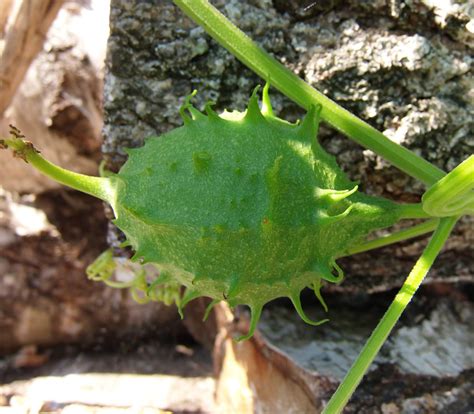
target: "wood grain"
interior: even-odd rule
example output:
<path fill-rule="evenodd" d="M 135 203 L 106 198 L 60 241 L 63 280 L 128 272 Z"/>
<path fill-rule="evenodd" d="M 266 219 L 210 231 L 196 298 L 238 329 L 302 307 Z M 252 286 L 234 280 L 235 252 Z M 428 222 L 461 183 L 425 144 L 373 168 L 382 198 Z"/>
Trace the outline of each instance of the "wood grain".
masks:
<path fill-rule="evenodd" d="M 0 8 L 0 39 L 4 37 L 7 23 L 8 21 L 9 15 L 10 15 L 13 3 L 13 0 L 3 0 L 2 6 Z"/>
<path fill-rule="evenodd" d="M 10 104 L 31 63 L 42 48 L 48 30 L 65 0 L 23 0 L 23 1 L 5 37 L 5 41 L 2 55 L 0 59 L 0 117 Z"/>

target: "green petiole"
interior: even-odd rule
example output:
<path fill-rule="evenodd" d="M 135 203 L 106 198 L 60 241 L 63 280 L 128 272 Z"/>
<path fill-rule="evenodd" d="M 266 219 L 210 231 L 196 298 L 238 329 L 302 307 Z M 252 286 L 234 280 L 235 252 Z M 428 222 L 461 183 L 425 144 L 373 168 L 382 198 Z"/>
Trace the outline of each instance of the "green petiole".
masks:
<path fill-rule="evenodd" d="M 423 253 L 416 263 L 394 300 L 375 329 L 348 373 L 340 385 L 324 410 L 322 414 L 340 414 L 384 343 L 406 307 L 411 300 L 442 248 L 456 222 L 459 217 L 451 217 L 442 219 Z"/>
<path fill-rule="evenodd" d="M 383 134 L 343 108 L 312 87 L 264 51 L 206 0 L 174 0 L 175 4 L 194 21 L 205 29 L 208 34 L 240 60 L 244 64 L 295 102 L 307 110 L 316 105 L 322 105 L 320 117 L 361 145 L 375 152 L 409 175 L 418 179 L 428 185 L 433 185 L 446 174 L 443 171 L 409 150 L 393 142 Z"/>
<path fill-rule="evenodd" d="M 432 216 L 423 209 L 423 207 L 422 203 L 417 203 L 413 204 L 401 204 L 399 205 L 401 212 L 400 219 L 405 219 L 426 218 L 431 218 Z"/>
<path fill-rule="evenodd" d="M 440 220 L 436 219 L 432 219 L 425 222 L 400 231 L 395 233 L 362 243 L 349 249 L 342 255 L 339 257 L 344 257 L 368 251 L 393 244 L 402 241 L 432 232 L 437 226 Z"/>
<path fill-rule="evenodd" d="M 12 148 L 14 156 L 22 159 L 36 168 L 40 172 L 56 181 L 69 187 L 96 197 L 110 203 L 113 201 L 115 192 L 112 184 L 112 180 L 102 177 L 95 177 L 77 173 L 64 169 L 48 161 L 42 157 L 37 149 L 29 142 L 23 140 L 24 136 L 16 136 L 18 131 L 12 128 L 11 132 L 14 137 L 0 140 L 0 147 Z"/>

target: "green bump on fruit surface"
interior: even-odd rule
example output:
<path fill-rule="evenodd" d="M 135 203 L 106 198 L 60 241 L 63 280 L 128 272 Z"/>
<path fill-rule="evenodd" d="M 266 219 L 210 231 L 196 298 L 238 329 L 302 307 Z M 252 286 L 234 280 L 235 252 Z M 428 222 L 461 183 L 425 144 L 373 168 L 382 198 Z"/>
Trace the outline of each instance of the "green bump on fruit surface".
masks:
<path fill-rule="evenodd" d="M 259 109 L 258 88 L 253 91 L 247 111 L 216 114 L 209 102 L 205 107 L 205 114 L 193 107 L 188 96 L 180 110 L 185 125 L 160 136 L 148 138 L 142 147 L 127 151 L 130 157 L 117 174 L 107 172 L 103 178 L 85 176 L 66 171 L 49 163 L 50 176 L 70 186 L 108 201 L 116 214 L 114 223 L 122 230 L 135 253 L 133 259 L 143 264 L 151 263 L 159 269 L 159 276 L 151 281 L 141 274 L 132 290 L 141 294 L 137 299 L 174 298 L 180 312 L 189 301 L 201 296 L 213 298 L 209 311 L 215 303 L 225 299 L 232 307 L 243 303 L 250 308 L 252 315 L 248 334 L 238 339 L 251 338 L 264 304 L 276 298 L 288 296 L 303 320 L 315 326 L 325 321 L 311 321 L 302 310 L 299 293 L 306 287 L 313 287 L 317 298 L 327 308 L 320 294 L 321 282 L 341 283 L 344 274 L 334 260 L 373 230 L 390 226 L 402 217 L 402 206 L 384 199 L 365 195 L 346 176 L 332 157 L 323 150 L 317 140 L 320 107 L 312 106 L 301 123 L 291 124 L 273 115 L 266 85 L 263 91 L 263 108 Z M 36 167 L 45 161 L 38 156 L 30 156 L 25 157 Z M 17 141 L 8 141 L 7 145 L 19 145 Z M 185 287 L 184 293 L 179 293 L 179 284 Z M 160 291 L 159 285 L 170 286 Z"/>

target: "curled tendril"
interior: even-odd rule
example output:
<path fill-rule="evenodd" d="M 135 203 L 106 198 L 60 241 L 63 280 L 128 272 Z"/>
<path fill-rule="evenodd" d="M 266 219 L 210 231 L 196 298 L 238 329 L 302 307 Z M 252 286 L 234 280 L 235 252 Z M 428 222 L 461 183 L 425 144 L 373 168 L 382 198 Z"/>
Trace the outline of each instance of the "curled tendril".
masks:
<path fill-rule="evenodd" d="M 160 277 L 155 282 L 147 288 L 146 293 L 147 297 L 152 301 L 161 302 L 168 306 L 175 304 L 179 305 L 181 301 L 182 297 L 181 290 L 182 290 L 180 285 L 175 283 L 160 283 Z"/>
<path fill-rule="evenodd" d="M 113 273 L 116 268 L 116 264 L 113 257 L 112 249 L 108 249 L 95 259 L 96 260 L 87 267 L 86 272 L 87 275 L 90 280 L 106 282 L 112 277 Z"/>
<path fill-rule="evenodd" d="M 179 306 L 182 299 L 182 289 L 179 283 L 170 282 L 166 276 L 160 275 L 156 276 L 156 272 L 147 272 L 146 268 L 126 260 L 125 263 L 117 264 L 117 261 L 123 259 L 114 258 L 112 249 L 108 249 L 99 256 L 86 270 L 89 279 L 96 281 L 100 281 L 111 287 L 124 289 L 129 288 L 133 299 L 137 302 L 141 304 L 147 303 L 151 301 L 161 302 L 168 306 L 174 304 Z M 132 273 L 131 279 L 127 281 L 120 281 L 114 280 L 114 275 L 119 267 L 125 267 L 127 271 Z M 150 283 L 149 279 L 154 279 Z"/>
<path fill-rule="evenodd" d="M 425 192 L 422 198 L 422 204 L 424 211 L 434 217 L 447 217 L 467 214 L 474 215 L 474 156 L 472 155 L 453 170 Z"/>

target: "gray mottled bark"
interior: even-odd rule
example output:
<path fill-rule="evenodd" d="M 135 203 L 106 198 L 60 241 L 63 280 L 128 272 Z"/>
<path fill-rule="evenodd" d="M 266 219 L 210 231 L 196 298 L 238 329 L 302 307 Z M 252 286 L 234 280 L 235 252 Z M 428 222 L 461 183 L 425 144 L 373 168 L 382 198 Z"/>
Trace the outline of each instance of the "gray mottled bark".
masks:
<path fill-rule="evenodd" d="M 474 124 L 471 94 L 472 79 L 471 33 L 464 27 L 469 19 L 461 5 L 455 10 L 431 9 L 422 2 L 400 3 L 371 2 L 367 4 L 333 2 L 308 8 L 305 2 L 262 1 L 216 2 L 223 12 L 267 50 L 310 83 L 396 140 L 446 170 L 451 169 L 473 152 L 472 132 Z M 260 80 L 186 18 L 170 1 L 118 1 L 112 2 L 111 29 L 108 52 L 108 68 L 105 85 L 105 143 L 103 148 L 111 169 L 117 169 L 126 158 L 123 148 L 141 145 L 145 137 L 161 133 L 182 124 L 177 110 L 185 97 L 194 89 L 200 90 L 194 101 L 199 108 L 208 100 L 217 101 L 217 108 L 244 109 L 252 89 Z M 416 201 L 423 192 L 423 186 L 386 163 L 383 159 L 360 147 L 324 125 L 319 133 L 322 143 L 337 159 L 353 180 L 359 180 L 364 191 L 403 201 Z M 344 267 L 351 276 L 342 288 L 387 288 L 399 284 L 411 265 L 413 259 L 418 256 L 424 243 L 410 242 L 399 247 L 382 250 L 377 253 L 344 260 Z M 474 270 L 470 257 L 474 234 L 471 220 L 465 219 L 458 227 L 447 247 L 445 258 L 439 261 L 430 277 L 459 281 L 468 279 Z M 275 91 L 273 98 L 274 107 L 281 117 L 293 120 L 303 115 L 302 110 Z"/>
<path fill-rule="evenodd" d="M 326 2 L 253 0 L 241 1 L 213 1 L 233 21 L 269 52 L 311 84 L 400 143 L 447 171 L 454 167 L 473 152 L 474 117 L 472 94 L 472 17 L 467 3 L 441 6 L 427 0 L 356 2 L 330 1 Z M 201 109 L 207 100 L 214 100 L 218 109 L 244 109 L 252 89 L 260 80 L 191 22 L 169 1 L 112 0 L 111 25 L 105 86 L 105 142 L 103 148 L 110 169 L 117 170 L 126 158 L 123 148 L 140 146 L 147 136 L 159 134 L 182 124 L 177 110 L 188 93 L 197 88 L 199 92 L 194 101 Z M 427 408 L 423 393 L 430 391 L 425 387 L 411 393 L 401 388 L 399 399 L 387 398 L 394 383 L 410 378 L 412 384 L 429 380 L 432 373 L 418 371 L 419 377 L 413 376 L 401 366 L 413 363 L 396 354 L 410 338 L 430 338 L 407 327 L 399 330 L 394 340 L 400 342 L 386 361 L 403 361 L 385 369 L 384 362 L 375 367 L 377 374 L 370 377 L 353 412 L 404 412 L 462 412 L 467 406 L 456 404 L 470 396 L 463 383 L 469 364 L 453 359 L 462 366 L 455 374 L 443 372 L 442 376 L 454 375 L 452 383 L 440 381 L 431 389 L 433 405 Z M 362 321 L 370 308 L 366 295 L 399 286 L 421 252 L 426 241 L 417 240 L 340 261 L 346 272 L 346 282 L 332 290 L 346 291 L 348 304 L 365 298 L 359 309 L 348 308 L 354 319 Z M 423 186 L 395 169 L 382 159 L 323 125 L 319 137 L 324 147 L 337 157 L 340 164 L 352 179 L 360 180 L 363 191 L 401 201 L 417 202 L 424 190 Z M 429 281 L 438 290 L 440 282 L 471 282 L 474 271 L 472 245 L 474 238 L 472 219 L 464 219 L 458 226 L 430 275 Z M 257 341 L 257 348 L 267 359 L 270 348 L 285 352 L 279 335 L 296 326 L 294 321 L 277 318 L 278 311 L 270 313 L 276 318 L 274 324 L 267 319 L 262 328 L 272 326 L 273 338 L 266 332 L 271 348 Z M 447 312 L 427 306 L 420 314 L 428 315 L 427 329 L 457 328 L 448 318 L 454 318 L 464 331 L 467 320 L 454 311 Z M 275 92 L 272 97 L 275 112 L 292 122 L 303 115 L 302 110 L 286 98 Z M 327 398 L 340 373 L 324 372 L 324 364 L 317 363 L 309 369 L 317 371 L 326 387 L 321 399 Z M 256 362 L 240 347 L 224 342 L 220 368 L 226 367 L 230 347 L 243 364 Z M 292 368 L 281 376 L 294 375 L 299 362 L 296 356 L 290 353 Z M 351 353 L 339 366 L 344 372 L 355 355 Z M 368 329 L 355 336 L 348 335 L 358 343 L 369 333 Z M 255 371 L 247 371 L 248 381 L 254 380 Z M 418 360 L 415 365 L 422 371 L 423 360 Z M 458 331 L 441 334 L 456 337 Z M 307 402 L 318 408 L 320 402 Z M 337 347 L 337 337 L 330 346 Z M 297 338 L 298 334 L 292 331 L 290 336 Z M 455 284 L 453 295 L 459 293 Z"/>

